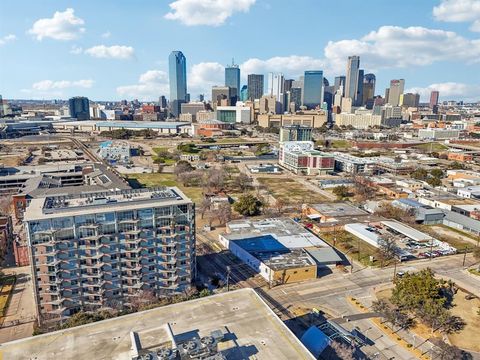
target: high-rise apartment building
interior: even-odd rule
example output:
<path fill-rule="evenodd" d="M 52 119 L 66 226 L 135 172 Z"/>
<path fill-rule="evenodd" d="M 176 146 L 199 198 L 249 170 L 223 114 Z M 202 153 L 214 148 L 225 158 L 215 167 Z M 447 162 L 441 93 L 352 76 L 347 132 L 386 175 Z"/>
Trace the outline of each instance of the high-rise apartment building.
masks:
<path fill-rule="evenodd" d="M 263 96 L 264 90 L 264 76 L 260 74 L 249 74 L 248 77 L 248 99 L 251 100 L 259 99 Z"/>
<path fill-rule="evenodd" d="M 431 91 L 430 98 L 429 107 L 432 109 L 436 106 L 438 105 L 439 95 L 439 91 Z"/>
<path fill-rule="evenodd" d="M 40 320 L 54 319 L 59 320 L 83 309 L 96 309 L 123 304 L 127 305 L 144 290 L 150 291 L 159 296 L 166 296 L 180 293 L 188 289 L 194 276 L 195 264 L 195 205 L 178 188 L 163 188 L 158 189 L 116 190 L 97 192 L 68 193 L 32 199 L 24 215 L 33 273 L 34 293 Z"/>
<path fill-rule="evenodd" d="M 387 103 L 388 103 L 393 106 L 398 106 L 400 103 L 400 95 L 404 93 L 405 80 L 403 79 L 395 79 L 390 81 L 390 85 L 388 94 Z"/>
<path fill-rule="evenodd" d="M 181 51 L 172 51 L 169 57 L 169 75 L 170 97 L 170 102 L 171 112 L 176 118 L 180 113 L 182 103 L 187 102 L 187 90 L 186 67 L 186 59 L 184 55 Z"/>
<path fill-rule="evenodd" d="M 360 56 L 349 56 L 348 58 L 346 75 L 344 96 L 352 99 L 352 103 L 355 104 L 355 100 L 357 99 L 358 86 L 359 82 L 359 78 Z"/>
<path fill-rule="evenodd" d="M 232 64 L 230 66 L 226 66 L 225 69 L 225 86 L 226 86 L 230 87 L 233 95 L 232 101 L 232 105 L 235 105 L 236 102 L 239 97 L 240 93 L 240 69 L 238 65 L 234 64 L 233 60 L 232 59 Z"/>
<path fill-rule="evenodd" d="M 310 109 L 314 109 L 315 108 L 323 103 L 323 71 L 319 70 L 313 70 L 309 71 L 305 71 L 304 76 L 303 105 Z"/>
<path fill-rule="evenodd" d="M 69 109 L 70 117 L 75 118 L 79 120 L 86 120 L 90 119 L 89 100 L 88 98 L 84 97 L 74 97 L 69 99 Z"/>

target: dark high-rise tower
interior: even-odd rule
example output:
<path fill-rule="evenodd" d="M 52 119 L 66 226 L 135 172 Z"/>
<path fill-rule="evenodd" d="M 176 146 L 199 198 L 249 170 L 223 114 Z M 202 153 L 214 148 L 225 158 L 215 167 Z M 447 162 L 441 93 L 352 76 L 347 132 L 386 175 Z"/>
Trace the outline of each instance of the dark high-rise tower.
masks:
<path fill-rule="evenodd" d="M 354 101 L 354 105 L 357 106 L 362 106 L 363 104 L 363 89 L 364 75 L 364 71 L 363 69 L 359 69 L 358 74 L 358 82 L 356 94 Z"/>
<path fill-rule="evenodd" d="M 180 114 L 181 104 L 186 102 L 187 96 L 186 62 L 186 58 L 181 51 L 172 51 L 169 57 L 169 73 L 170 95 L 170 105 L 172 114 L 176 117 Z"/>
<path fill-rule="evenodd" d="M 259 99 L 263 96 L 264 90 L 264 75 L 258 74 L 249 74 L 248 77 L 248 87 L 247 85 L 248 93 L 248 99 L 251 100 Z"/>
<path fill-rule="evenodd" d="M 375 93 L 376 76 L 372 73 L 368 73 L 364 75 L 363 80 L 363 104 L 368 108 L 366 109 L 371 109 L 373 108 L 373 104 Z"/>
<path fill-rule="evenodd" d="M 74 97 L 69 99 L 69 111 L 70 115 L 72 118 L 76 118 L 79 120 L 86 120 L 90 119 L 89 104 L 89 99 L 85 97 Z"/>
<path fill-rule="evenodd" d="M 230 100 L 232 105 L 235 105 L 236 102 L 239 97 L 240 89 L 240 69 L 238 65 L 234 64 L 233 59 L 232 61 L 232 65 L 225 67 L 225 86 L 228 86 L 230 88 L 233 95 L 231 99 Z"/>

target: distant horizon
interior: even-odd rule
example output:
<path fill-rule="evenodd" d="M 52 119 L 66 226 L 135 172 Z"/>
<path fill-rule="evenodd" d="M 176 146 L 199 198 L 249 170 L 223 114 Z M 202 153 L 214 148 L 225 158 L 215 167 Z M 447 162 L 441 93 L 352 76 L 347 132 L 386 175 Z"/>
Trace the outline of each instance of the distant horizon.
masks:
<path fill-rule="evenodd" d="M 51 100 L 68 98 L 79 93 L 93 99 L 108 98 L 112 101 L 137 98 L 143 101 L 155 101 L 159 95 L 169 95 L 168 56 L 172 50 L 182 50 L 187 60 L 187 91 L 194 100 L 202 93 L 209 99 L 212 85 L 224 85 L 224 67 L 234 60 L 241 70 L 241 85 L 246 84 L 246 74 L 280 72 L 287 78 L 297 79 L 307 70 L 321 70 L 332 84 L 335 76 L 345 75 L 348 55 L 360 55 L 360 68 L 377 75 L 375 94 L 383 95 L 391 79 L 405 79 L 405 92 L 420 93 L 422 102 L 428 101 L 430 90 L 439 90 L 441 102 L 453 99 L 468 102 L 480 101 L 480 19 L 478 0 L 463 0 L 461 7 L 453 0 L 405 0 L 400 8 L 382 0 L 372 0 L 367 3 L 351 0 L 339 0 L 333 3 L 319 1 L 301 0 L 294 3 L 265 0 L 214 0 L 207 2 L 187 0 L 170 0 L 164 3 L 153 0 L 119 5 L 115 0 L 71 2 L 64 0 L 46 3 L 34 1 L 21 2 L 6 0 L 2 3 L 0 38 L 0 94 L 9 99 Z M 396 20 L 389 20 L 394 11 Z"/>

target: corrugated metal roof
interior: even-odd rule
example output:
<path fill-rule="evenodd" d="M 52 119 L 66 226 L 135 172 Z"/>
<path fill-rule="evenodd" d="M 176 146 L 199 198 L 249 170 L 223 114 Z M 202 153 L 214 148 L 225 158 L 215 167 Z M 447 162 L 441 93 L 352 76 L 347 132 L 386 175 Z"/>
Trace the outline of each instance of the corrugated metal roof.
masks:
<path fill-rule="evenodd" d="M 314 258 L 317 263 L 322 264 L 326 264 L 340 262 L 342 261 L 342 259 L 334 249 L 330 247 L 326 248 L 311 248 L 305 249 L 309 254 L 310 256 Z"/>

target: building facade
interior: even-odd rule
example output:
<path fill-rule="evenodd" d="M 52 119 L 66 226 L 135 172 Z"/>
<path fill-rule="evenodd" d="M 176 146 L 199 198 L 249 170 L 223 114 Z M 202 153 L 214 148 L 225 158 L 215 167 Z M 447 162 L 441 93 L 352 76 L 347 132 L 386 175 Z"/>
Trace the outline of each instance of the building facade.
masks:
<path fill-rule="evenodd" d="M 264 91 L 264 76 L 260 74 L 249 74 L 248 77 L 247 91 L 248 93 L 248 99 L 252 101 L 256 99 L 260 99 L 263 95 Z"/>
<path fill-rule="evenodd" d="M 90 118 L 89 99 L 85 97 L 74 97 L 69 99 L 69 109 L 70 117 L 75 118 L 79 120 L 89 120 Z"/>
<path fill-rule="evenodd" d="M 280 142 L 291 141 L 312 141 L 312 128 L 310 127 L 298 125 L 290 125 L 288 126 L 284 126 L 280 128 L 280 132 L 279 139 Z"/>
<path fill-rule="evenodd" d="M 160 296 L 167 296 L 188 290 L 194 276 L 195 262 L 195 235 L 194 204 L 177 188 L 146 189 L 96 192 L 50 196 L 32 200 L 24 216 L 33 274 L 35 299 L 40 320 L 59 320 L 85 308 L 94 309 L 112 306 L 116 303 L 127 304 L 143 290 L 151 291 Z"/>
<path fill-rule="evenodd" d="M 240 89 L 240 67 L 232 62 L 232 65 L 225 67 L 225 86 L 229 86 L 232 90 L 234 99 L 232 99 L 232 105 L 235 105 L 235 102 L 239 99 L 241 87 Z"/>
<path fill-rule="evenodd" d="M 297 174 L 302 173 L 309 175 L 314 175 L 325 174 L 334 170 L 334 159 L 333 155 L 321 152 L 314 149 L 314 143 L 311 141 L 289 141 L 280 143 L 279 160 L 279 164 L 283 167 Z"/>
<path fill-rule="evenodd" d="M 321 106 L 323 102 L 323 71 L 311 70 L 313 71 L 305 71 L 304 75 L 303 98 L 303 105 L 310 109 L 314 109 L 318 106 Z"/>

